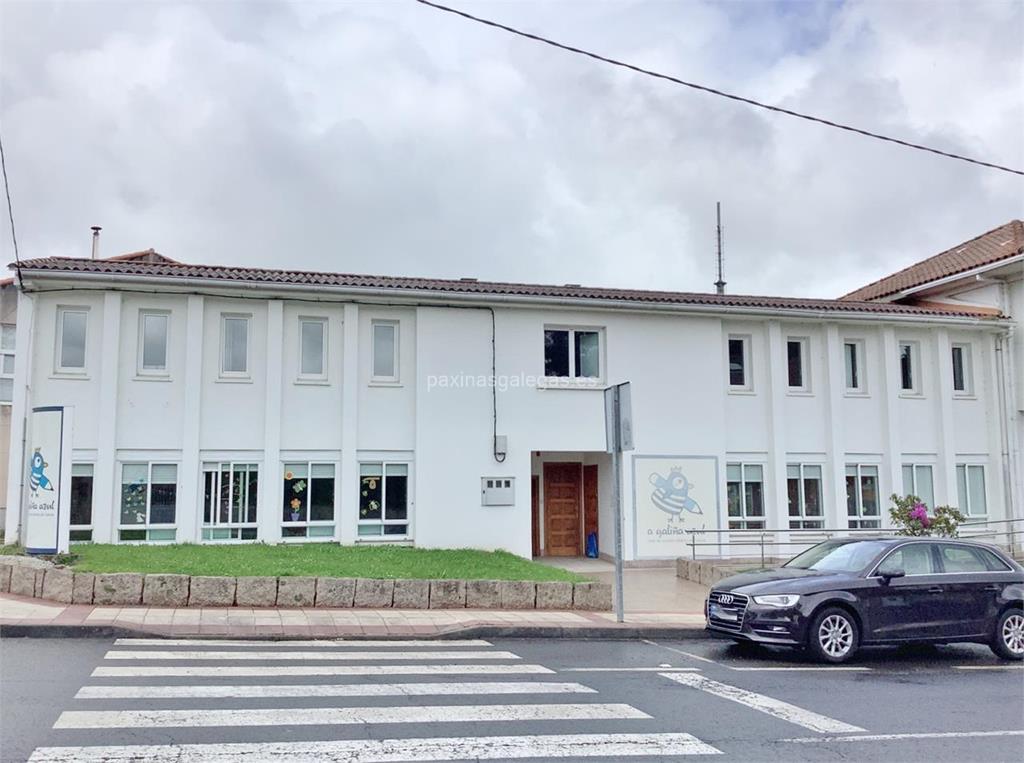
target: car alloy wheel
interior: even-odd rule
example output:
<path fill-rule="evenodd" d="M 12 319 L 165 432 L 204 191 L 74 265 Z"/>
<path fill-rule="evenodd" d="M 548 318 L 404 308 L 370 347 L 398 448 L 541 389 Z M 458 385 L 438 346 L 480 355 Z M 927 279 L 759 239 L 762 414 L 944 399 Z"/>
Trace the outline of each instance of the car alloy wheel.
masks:
<path fill-rule="evenodd" d="M 1024 654 L 1024 614 L 1013 613 L 1003 620 L 1001 637 L 1008 651 L 1015 655 L 1020 655 Z"/>
<path fill-rule="evenodd" d="M 839 614 L 833 614 L 824 618 L 818 627 L 818 640 L 822 651 L 830 657 L 836 659 L 841 659 L 850 651 L 854 640 L 854 632 L 849 620 Z"/>

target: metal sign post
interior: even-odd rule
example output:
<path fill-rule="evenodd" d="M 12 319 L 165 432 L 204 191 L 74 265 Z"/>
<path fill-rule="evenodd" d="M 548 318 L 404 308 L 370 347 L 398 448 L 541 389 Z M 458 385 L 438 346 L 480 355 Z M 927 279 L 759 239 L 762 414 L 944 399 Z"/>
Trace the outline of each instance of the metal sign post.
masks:
<path fill-rule="evenodd" d="M 621 489 L 621 454 L 623 450 L 633 450 L 633 442 L 630 384 L 626 382 L 605 389 L 605 410 L 607 451 L 612 455 L 613 471 L 613 493 L 615 568 L 615 600 L 617 622 L 624 622 L 623 546 L 623 523 Z"/>

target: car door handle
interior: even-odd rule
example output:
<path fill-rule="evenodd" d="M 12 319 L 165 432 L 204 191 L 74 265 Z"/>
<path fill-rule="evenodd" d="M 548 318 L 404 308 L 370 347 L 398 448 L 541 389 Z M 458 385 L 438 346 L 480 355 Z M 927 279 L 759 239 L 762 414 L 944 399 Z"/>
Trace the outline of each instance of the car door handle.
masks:
<path fill-rule="evenodd" d="M 941 593 L 944 591 L 944 587 L 940 586 L 932 586 L 927 589 L 927 592 L 932 593 Z"/>
<path fill-rule="evenodd" d="M 989 591 L 1000 591 L 1002 588 L 1002 586 L 998 584 L 991 584 L 984 587 L 984 590 Z"/>

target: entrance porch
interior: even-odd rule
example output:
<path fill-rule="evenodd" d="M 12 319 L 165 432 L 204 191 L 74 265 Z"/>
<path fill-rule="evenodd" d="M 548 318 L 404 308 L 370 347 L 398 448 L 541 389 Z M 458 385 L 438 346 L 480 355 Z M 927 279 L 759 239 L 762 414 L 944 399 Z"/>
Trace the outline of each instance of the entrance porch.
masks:
<path fill-rule="evenodd" d="M 532 553 L 534 557 L 585 557 L 588 539 L 592 536 L 596 541 L 599 554 L 611 545 L 611 456 L 602 452 L 558 452 L 533 452 L 531 467 L 531 499 Z"/>

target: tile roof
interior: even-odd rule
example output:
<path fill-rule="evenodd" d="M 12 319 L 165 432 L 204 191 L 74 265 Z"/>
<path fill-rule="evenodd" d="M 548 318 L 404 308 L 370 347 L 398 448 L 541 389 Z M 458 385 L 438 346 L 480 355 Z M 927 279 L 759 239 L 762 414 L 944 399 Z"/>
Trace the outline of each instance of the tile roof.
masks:
<path fill-rule="evenodd" d="M 905 290 L 1003 260 L 1024 253 L 1024 222 L 1019 220 L 1012 221 L 970 240 L 844 295 L 839 299 L 860 301 L 881 299 Z"/>
<path fill-rule="evenodd" d="M 21 262 L 22 271 L 45 272 L 55 275 L 85 273 L 122 277 L 200 279 L 216 282 L 322 287 L 358 290 L 384 290 L 459 295 L 586 300 L 637 304 L 722 307 L 742 309 L 763 309 L 849 312 L 917 316 L 953 316 L 991 319 L 991 313 L 959 306 L 955 307 L 897 305 L 886 303 L 762 296 L 641 290 L 478 281 L 474 279 L 438 279 L 348 274 L 211 265 L 196 265 L 172 261 L 156 262 L 109 258 L 96 260 L 58 257 L 45 257 Z"/>

